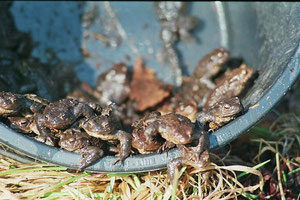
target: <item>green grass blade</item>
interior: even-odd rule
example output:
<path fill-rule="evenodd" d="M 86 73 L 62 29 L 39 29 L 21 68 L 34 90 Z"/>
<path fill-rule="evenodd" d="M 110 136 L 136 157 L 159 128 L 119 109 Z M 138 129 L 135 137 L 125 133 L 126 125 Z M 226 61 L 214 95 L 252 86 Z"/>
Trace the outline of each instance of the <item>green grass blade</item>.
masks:
<path fill-rule="evenodd" d="M 178 180 L 176 180 L 176 182 L 175 180 L 173 184 L 172 193 L 171 200 L 175 200 L 179 197 L 176 196 L 177 188 Z M 185 171 L 187 167 L 185 166 L 183 167 L 182 168 L 179 173 L 178 178 L 179 179 L 182 175 L 184 171 Z"/>
<path fill-rule="evenodd" d="M 43 167 L 41 168 L 24 169 L 13 169 L 6 171 L 0 173 L 0 177 L 3 176 L 14 174 L 29 172 L 38 171 L 65 171 L 68 169 L 65 167 Z"/>
<path fill-rule="evenodd" d="M 263 127 L 257 126 L 253 126 L 255 127 L 251 128 L 250 132 L 248 133 L 255 137 L 262 138 L 268 138 L 273 137 L 273 135 L 272 131 L 271 131 L 268 129 Z"/>
<path fill-rule="evenodd" d="M 287 182 L 287 177 L 285 172 L 283 171 L 282 173 L 283 181 L 286 185 Z"/>
<path fill-rule="evenodd" d="M 297 168 L 289 172 L 288 175 L 290 175 L 294 173 L 296 173 L 300 171 L 300 167 L 298 168 Z"/>
<path fill-rule="evenodd" d="M 259 195 L 247 193 L 243 193 L 242 195 L 247 198 L 254 199 L 258 199 L 259 197 Z"/>
<path fill-rule="evenodd" d="M 13 165 L 9 165 L 9 169 L 16 169 L 17 167 Z"/>
<path fill-rule="evenodd" d="M 92 173 L 87 172 L 76 176 L 74 176 L 71 178 L 67 180 L 57 184 L 53 186 L 49 189 L 49 191 L 44 194 L 44 197 L 48 197 L 51 193 L 51 191 L 61 187 L 65 185 L 69 184 L 75 181 L 76 180 L 89 175 Z"/>
<path fill-rule="evenodd" d="M 260 163 L 257 165 L 251 168 L 256 169 L 257 169 L 263 166 L 271 161 L 270 159 L 262 163 Z M 237 176 L 237 180 L 238 179 L 248 174 L 248 172 L 244 172 L 240 174 Z"/>
<path fill-rule="evenodd" d="M 52 200 L 59 199 L 65 196 L 69 196 L 71 195 L 67 192 L 52 192 L 48 197 L 44 198 L 41 199 L 46 200 Z"/>
<path fill-rule="evenodd" d="M 132 173 L 108 173 L 107 176 L 110 177 L 118 176 L 119 177 L 124 177 L 132 175 L 135 175 Z"/>
<path fill-rule="evenodd" d="M 93 193 L 93 196 L 98 199 L 103 199 L 105 195 L 103 194 L 105 193 Z"/>
<path fill-rule="evenodd" d="M 133 177 L 133 179 L 136 186 L 138 189 L 141 185 L 141 183 L 138 177 L 134 174 L 132 175 Z"/>

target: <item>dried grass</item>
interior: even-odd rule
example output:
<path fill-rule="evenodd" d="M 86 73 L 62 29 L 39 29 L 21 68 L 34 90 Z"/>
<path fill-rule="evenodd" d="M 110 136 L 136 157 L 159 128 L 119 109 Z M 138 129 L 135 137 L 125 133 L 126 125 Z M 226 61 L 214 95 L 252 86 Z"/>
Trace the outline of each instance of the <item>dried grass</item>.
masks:
<path fill-rule="evenodd" d="M 277 130 L 279 126 L 281 131 L 261 130 L 269 134 L 267 138 L 252 139 L 248 142 L 258 143 L 257 155 L 253 158 L 252 163 L 260 163 L 253 167 L 238 165 L 221 166 L 211 163 L 202 168 L 197 168 L 188 165 L 181 168 L 175 175 L 175 181 L 171 184 L 168 179 L 166 170 L 141 173 L 118 174 L 82 173 L 70 173 L 67 168 L 46 164 L 37 163 L 33 165 L 23 164 L 6 157 L 0 156 L 0 199 L 43 199 L 47 200 L 56 199 L 61 199 L 65 200 L 74 199 L 107 199 L 111 200 L 116 199 L 127 199 L 138 200 L 149 199 L 153 200 L 200 199 L 220 199 L 224 200 L 229 199 L 240 199 L 242 196 L 249 199 L 254 198 L 259 198 L 257 192 L 263 188 L 264 181 L 262 174 L 257 169 L 267 164 L 271 164 L 270 160 L 261 162 L 263 155 L 267 152 L 274 155 L 273 161 L 278 183 L 277 189 L 282 199 L 285 199 L 284 187 L 285 179 L 280 167 L 285 164 L 287 168 L 286 175 L 294 174 L 299 172 L 300 162 L 299 156 L 295 149 L 299 149 L 299 143 L 300 121 L 297 117 L 289 116 L 290 120 L 287 120 L 286 116 L 282 116 L 280 120 L 276 121 Z M 221 159 L 214 155 L 216 163 L 221 163 L 230 158 L 229 154 Z M 247 176 L 248 182 L 240 177 Z M 271 134 L 276 135 L 274 138 Z"/>
<path fill-rule="evenodd" d="M 232 199 L 237 197 L 246 192 L 251 192 L 262 186 L 262 176 L 259 171 L 252 168 L 238 165 L 234 166 L 219 166 L 212 164 L 200 169 L 196 169 L 191 166 L 183 167 L 177 177 L 176 182 L 172 185 L 168 182 L 166 170 L 144 173 L 121 175 L 123 174 L 69 173 L 65 167 L 61 167 L 45 164 L 39 164 L 31 165 L 19 163 L 3 156 L 0 159 L 0 199 L 96 199 L 131 199 L 135 200 L 150 199 L 161 199 L 165 200 L 172 199 Z M 244 187 L 238 180 L 236 176 L 236 172 L 246 172 L 256 176 L 261 183 L 251 186 Z M 203 184 L 202 175 L 208 172 L 211 174 L 207 182 Z"/>

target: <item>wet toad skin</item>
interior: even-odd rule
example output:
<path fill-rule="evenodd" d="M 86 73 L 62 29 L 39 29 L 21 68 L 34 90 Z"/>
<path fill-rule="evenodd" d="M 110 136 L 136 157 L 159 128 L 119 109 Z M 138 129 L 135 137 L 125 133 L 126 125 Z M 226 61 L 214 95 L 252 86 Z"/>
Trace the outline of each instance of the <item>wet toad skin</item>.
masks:
<path fill-rule="evenodd" d="M 243 109 L 243 107 L 238 97 L 232 97 L 234 98 L 225 99 L 218 102 L 208 109 L 208 110 L 200 112 L 197 117 L 198 121 L 202 123 L 204 123 L 208 122 L 209 124 L 209 128 L 213 130 L 215 130 L 219 128 L 235 118 Z"/>
<path fill-rule="evenodd" d="M 169 114 L 163 115 L 158 117 L 155 121 L 145 128 L 145 135 L 148 136 L 154 135 L 158 133 L 166 140 L 175 144 L 185 144 L 190 143 L 192 139 L 192 135 L 194 126 L 191 121 L 187 118 L 183 116 L 178 114 L 171 113 Z"/>
<path fill-rule="evenodd" d="M 203 108 L 203 110 L 207 110 L 217 102 L 221 101 L 223 99 L 239 96 L 243 90 L 244 90 L 247 83 L 249 81 L 253 74 L 253 69 L 249 67 L 248 67 L 244 64 L 243 63 L 240 67 L 233 70 L 229 73 L 226 74 L 224 78 L 220 81 L 216 87 L 211 93 L 208 98 L 206 103 Z"/>
<path fill-rule="evenodd" d="M 192 76 L 195 77 L 197 77 L 199 79 L 210 79 L 220 71 L 223 64 L 225 64 L 228 60 L 230 56 L 230 53 L 225 48 L 221 47 L 213 50 L 201 59 L 198 64 L 194 71 Z"/>
<path fill-rule="evenodd" d="M 143 123 L 145 127 L 138 129 L 141 127 L 136 127 L 133 131 L 138 133 L 144 135 L 145 141 L 151 144 L 151 140 L 157 142 L 157 136 L 159 135 L 166 140 L 165 146 L 170 146 L 177 144 L 186 144 L 191 142 L 193 138 L 192 136 L 194 125 L 189 119 L 181 115 L 173 113 L 165 114 L 167 115 L 162 115 L 158 112 L 151 112 L 148 116 L 137 123 Z M 140 138 L 144 138 L 141 135 Z"/>
<path fill-rule="evenodd" d="M 67 130 L 60 134 L 60 138 L 59 145 L 60 147 L 67 150 L 68 151 L 76 151 L 82 148 L 91 144 L 91 137 L 89 136 L 85 133 L 81 131 L 77 128 L 70 128 L 72 129 L 67 129 Z"/>
<path fill-rule="evenodd" d="M 42 116 L 44 119 L 44 125 L 50 128 L 53 128 L 62 129 L 66 128 L 77 120 L 79 117 L 84 116 L 88 118 L 89 118 L 95 115 L 91 107 L 84 103 L 82 103 L 74 99 L 62 99 L 62 100 L 52 103 L 48 106 L 45 109 L 42 114 Z"/>
<path fill-rule="evenodd" d="M 74 99 L 63 99 L 47 105 L 43 112 L 35 115 L 35 121 L 38 129 L 40 133 L 40 138 L 45 138 L 45 140 L 53 135 L 51 129 L 63 130 L 69 127 L 76 121 L 81 117 L 90 118 L 97 115 L 95 111 L 99 112 L 102 108 L 97 104 L 79 102 L 78 100 Z"/>
<path fill-rule="evenodd" d="M 132 133 L 132 147 L 133 147 L 138 150 L 139 153 L 143 154 L 147 154 L 157 152 L 157 150 L 161 148 L 161 147 L 164 143 L 164 139 L 157 137 L 153 137 L 150 139 L 146 137 L 144 133 L 146 128 L 151 122 L 151 120 L 146 120 L 149 118 L 155 118 L 161 115 L 157 112 L 150 112 L 152 113 L 147 113 L 145 116 L 138 120 L 131 125 L 135 128 L 134 129 Z"/>
<path fill-rule="evenodd" d="M 220 72 L 224 64 L 228 61 L 230 54 L 225 48 L 221 47 L 220 48 L 214 49 L 200 60 L 191 77 L 183 77 L 183 81 L 181 86 L 176 94 L 172 98 L 170 103 L 159 108 L 158 111 L 164 114 L 174 112 L 182 115 L 189 118 L 193 123 L 196 121 L 196 115 L 199 107 L 203 107 L 207 101 L 208 97 L 215 87 L 215 84 L 212 79 L 216 74 Z"/>
<path fill-rule="evenodd" d="M 12 92 L 2 92 L 4 91 L 0 92 L 0 116 L 4 117 L 11 116 L 25 116 L 32 113 L 41 112 L 44 107 L 49 104 L 49 101 L 34 94 L 25 94 L 25 95 L 10 93 Z"/>
<path fill-rule="evenodd" d="M 104 153 L 102 149 L 102 143 L 98 140 L 95 138 L 93 138 L 88 135 L 84 132 L 77 128 L 71 128 L 73 129 L 68 129 L 61 134 L 60 137 L 59 146 L 64 149 L 78 153 L 82 154 L 82 158 L 79 165 L 78 171 L 80 171 L 88 166 L 103 156 Z"/>
<path fill-rule="evenodd" d="M 40 132 L 37 127 L 34 115 L 29 115 L 25 117 L 8 117 L 8 121 L 10 122 L 9 126 L 13 129 L 19 132 L 28 133 L 32 133 L 36 134 L 35 139 L 40 142 L 44 143 L 50 146 L 56 146 L 57 140 L 57 139 L 54 133 L 52 133 L 45 137 L 44 136 L 40 134 Z"/>
<path fill-rule="evenodd" d="M 223 65 L 228 61 L 230 54 L 225 48 L 221 47 L 220 48 L 214 49 L 200 60 L 192 75 L 182 86 L 179 92 L 185 99 L 190 100 L 194 100 L 198 107 L 202 107 L 204 104 L 208 95 L 211 91 L 211 90 L 215 88 L 215 85 L 212 80 L 213 76 L 214 76 L 221 71 Z"/>
<path fill-rule="evenodd" d="M 212 80 L 213 76 L 220 72 L 223 65 L 228 61 L 230 54 L 225 48 L 221 47 L 211 51 L 210 53 L 205 56 L 200 60 L 191 77 L 186 79 L 186 80 L 181 87 L 179 91 L 179 95 L 184 99 L 184 103 L 193 100 L 198 107 L 202 107 L 206 101 L 209 94 L 216 87 Z"/>
<path fill-rule="evenodd" d="M 23 96 L 25 97 L 28 102 L 27 102 L 27 106 L 28 104 L 30 110 L 34 113 L 41 113 L 44 109 L 46 106 L 50 104 L 50 100 L 49 102 L 47 99 L 40 97 L 35 94 L 24 94 Z"/>
<path fill-rule="evenodd" d="M 114 143 L 119 140 L 119 147 L 118 152 L 120 152 L 116 155 L 117 159 L 115 163 L 120 162 L 118 161 L 122 162 L 125 158 L 129 156 L 131 149 L 131 142 L 132 138 L 131 134 L 128 133 L 122 130 L 120 130 L 121 128 L 120 123 L 114 117 L 111 113 L 113 109 L 114 104 L 111 104 L 104 108 L 100 116 L 94 116 L 90 118 L 84 119 L 79 121 L 79 127 L 83 128 L 86 132 L 88 134 L 94 137 L 102 139 L 100 140 L 108 141 Z"/>
<path fill-rule="evenodd" d="M 29 133 L 33 132 L 37 134 L 39 134 L 38 130 L 37 129 L 35 122 L 34 124 L 34 119 L 33 114 L 32 116 L 24 117 L 8 117 L 8 119 L 10 123 L 10 127 L 15 130 L 17 131 L 21 131 L 25 133 Z"/>
<path fill-rule="evenodd" d="M 7 92 L 1 92 L 0 96 L 2 107 L 3 109 L 6 104 L 5 111 L 6 109 L 6 115 L 11 116 L 7 118 L 10 122 L 10 127 L 18 131 L 22 131 L 26 133 L 34 133 L 37 135 L 36 138 L 39 141 L 51 146 L 55 146 L 56 138 L 52 135 L 48 135 L 47 137 L 43 137 L 37 127 L 35 119 L 36 115 L 41 113 L 46 106 L 51 102 L 34 94 L 26 94 L 22 95 L 18 94 L 14 94 Z"/>
<path fill-rule="evenodd" d="M 84 117 L 89 118 L 96 115 L 95 113 L 100 111 L 102 110 L 101 106 L 95 103 L 84 103 L 79 101 L 75 99 L 62 99 L 58 101 L 50 104 L 44 109 L 43 113 L 41 113 L 40 117 L 43 121 L 43 125 L 50 128 L 60 129 L 64 129 L 71 125 L 73 123 L 79 118 L 83 116 Z"/>
<path fill-rule="evenodd" d="M 97 138 L 100 138 L 104 140 L 114 140 L 115 137 L 111 134 L 113 132 L 121 128 L 121 125 L 111 113 L 113 110 L 114 104 L 111 104 L 107 106 L 102 110 L 101 115 L 96 115 L 86 119 L 80 120 L 79 125 L 82 128 L 90 135 Z"/>
<path fill-rule="evenodd" d="M 8 92 L 0 92 L 0 115 L 5 117 L 11 115 L 17 114 L 17 113 L 21 112 L 22 109 L 24 109 L 24 107 L 26 100 L 23 96 L 19 94 L 15 94 Z"/>

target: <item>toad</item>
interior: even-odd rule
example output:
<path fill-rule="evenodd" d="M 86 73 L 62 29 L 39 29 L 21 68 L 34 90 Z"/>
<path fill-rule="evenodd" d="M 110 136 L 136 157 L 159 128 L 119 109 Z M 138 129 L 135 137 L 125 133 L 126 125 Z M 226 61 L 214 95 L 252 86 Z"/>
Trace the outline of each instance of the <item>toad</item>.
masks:
<path fill-rule="evenodd" d="M 144 133 L 146 128 L 151 122 L 151 120 L 147 120 L 149 117 L 149 119 L 157 117 L 161 115 L 157 112 L 150 112 L 152 113 L 147 113 L 145 116 L 131 124 L 134 128 L 133 132 L 132 133 L 132 147 L 133 147 L 138 150 L 139 153 L 143 154 L 147 154 L 156 152 L 157 150 L 161 148 L 164 143 L 164 139 L 160 137 L 153 137 L 149 140 L 145 135 Z"/>
<path fill-rule="evenodd" d="M 8 121 L 10 122 L 9 126 L 13 129 L 19 132 L 26 133 L 32 133 L 36 134 L 35 139 L 50 146 L 55 146 L 57 139 L 54 135 L 49 135 L 51 136 L 44 138 L 46 137 L 41 136 L 36 124 L 36 122 L 34 116 L 35 115 L 29 115 L 25 117 L 18 117 L 14 116 L 12 117 L 8 117 Z"/>
<path fill-rule="evenodd" d="M 249 67 L 248 67 L 244 64 L 243 64 L 238 68 L 236 68 L 231 71 L 227 73 L 225 73 L 224 77 L 219 81 L 216 87 L 210 94 L 202 110 L 206 110 L 213 106 L 216 103 L 222 100 L 222 99 L 236 97 L 240 95 L 242 93 L 253 74 L 253 69 Z"/>
<path fill-rule="evenodd" d="M 113 164 L 115 164 L 120 161 L 121 162 L 127 157 L 128 157 L 131 151 L 131 134 L 128 133 L 124 131 L 120 130 L 120 123 L 114 117 L 114 116 L 110 114 L 113 109 L 114 104 L 111 104 L 106 107 L 102 111 L 101 115 L 94 116 L 79 121 L 79 127 L 83 128 L 89 135 L 114 144 L 118 141 L 119 141 L 118 152 L 117 156 L 116 154 L 117 159 L 115 163 Z"/>
<path fill-rule="evenodd" d="M 34 113 L 41 113 L 46 106 L 50 104 L 50 103 L 47 99 L 40 97 L 35 94 L 24 94 L 23 96 L 29 101 L 31 102 L 26 104 L 30 104 L 29 105 L 30 110 Z"/>
<path fill-rule="evenodd" d="M 159 135 L 166 140 L 166 141 L 161 148 L 164 150 L 165 148 L 168 149 L 178 144 L 187 144 L 191 142 L 193 138 L 192 136 L 194 125 L 188 118 L 178 114 L 172 113 L 167 114 L 162 116 L 159 112 L 153 111 L 155 112 L 148 115 L 150 116 L 146 118 L 143 123 L 147 126 L 139 133 L 145 135 L 145 141 L 150 142 L 156 140 L 157 135 Z M 137 129 L 133 132 L 138 131 Z"/>
<path fill-rule="evenodd" d="M 0 115 L 4 117 L 6 117 L 10 115 L 14 115 L 21 112 L 24 108 L 26 103 L 26 98 L 23 96 L 19 94 L 15 94 L 8 92 L 0 92 Z"/>
<path fill-rule="evenodd" d="M 59 145 L 62 149 L 63 149 L 81 154 L 82 157 L 79 166 L 78 171 L 82 170 L 103 156 L 104 153 L 102 149 L 101 149 L 103 144 L 102 144 L 100 140 L 96 138 L 94 138 L 83 132 L 78 128 L 73 128 L 65 130 L 60 136 Z"/>
<path fill-rule="evenodd" d="M 211 90 L 215 88 L 215 84 L 213 83 L 212 79 L 215 75 L 221 71 L 223 65 L 228 61 L 230 53 L 222 47 L 215 49 L 205 56 L 200 60 L 191 77 L 185 79 L 185 80 L 178 93 L 182 97 L 185 102 L 190 101 L 194 101 L 198 107 L 202 107 L 206 101 L 206 99 L 209 94 Z"/>
<path fill-rule="evenodd" d="M 0 116 L 4 117 L 11 116 L 25 116 L 32 113 L 41 112 L 43 108 L 45 108 L 49 103 L 49 101 L 34 94 L 27 94 L 23 95 L 19 94 L 15 94 L 10 92 L 2 92 L 4 91 L 0 92 Z"/>
<path fill-rule="evenodd" d="M 199 107 L 203 107 L 206 102 L 208 97 L 212 91 L 215 87 L 215 83 L 211 79 L 221 71 L 223 65 L 228 61 L 230 54 L 225 48 L 221 47 L 212 51 L 200 60 L 191 77 L 183 77 L 183 82 L 177 93 L 171 98 L 171 102 L 162 106 L 157 110 L 163 114 L 174 112 L 182 115 L 189 118 L 193 123 L 196 121 L 196 115 Z"/>
<path fill-rule="evenodd" d="M 98 104 L 92 103 L 86 103 L 80 102 L 75 99 L 62 99 L 46 106 L 42 113 L 37 114 L 35 117 L 37 127 L 40 133 L 40 137 L 46 140 L 53 135 L 50 129 L 54 129 L 63 130 L 69 128 L 72 124 L 82 117 L 89 118 L 96 116 L 96 113 L 101 112 L 102 108 Z"/>
<path fill-rule="evenodd" d="M 205 84 L 208 88 L 213 89 L 215 86 L 211 79 L 218 73 L 219 73 L 222 67 L 228 60 L 230 56 L 230 53 L 225 48 L 221 47 L 215 49 L 208 54 L 200 60 L 192 75 L 194 78 L 199 79 L 201 83 Z"/>
<path fill-rule="evenodd" d="M 201 122 L 201 123 L 205 123 L 207 122 L 209 123 L 209 127 L 211 130 L 215 130 L 219 128 L 235 118 L 243 109 L 243 107 L 238 97 L 233 97 L 231 98 L 222 100 L 218 102 L 208 109 L 208 110 L 200 112 L 197 117 L 197 120 Z"/>

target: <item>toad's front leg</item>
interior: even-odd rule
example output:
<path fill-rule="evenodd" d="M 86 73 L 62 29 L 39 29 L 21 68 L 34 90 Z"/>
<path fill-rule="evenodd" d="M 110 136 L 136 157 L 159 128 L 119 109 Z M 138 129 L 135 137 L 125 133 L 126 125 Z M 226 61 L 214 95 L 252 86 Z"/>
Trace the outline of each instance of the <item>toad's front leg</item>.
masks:
<path fill-rule="evenodd" d="M 37 129 L 39 132 L 38 136 L 36 137 L 36 141 L 37 140 L 43 143 L 47 144 L 51 146 L 56 146 L 57 142 L 57 137 L 56 139 L 54 135 L 45 125 L 45 119 L 44 115 L 40 114 L 36 114 L 34 117 L 34 118 L 36 125 Z"/>
<path fill-rule="evenodd" d="M 152 123 L 145 128 L 144 134 L 146 138 L 146 140 L 151 141 L 158 133 L 158 131 L 159 123 L 156 121 Z"/>

